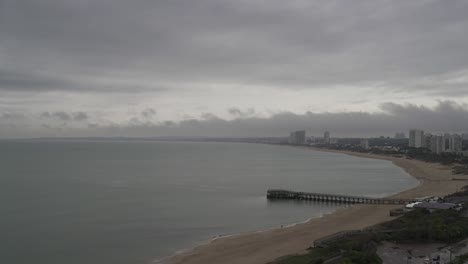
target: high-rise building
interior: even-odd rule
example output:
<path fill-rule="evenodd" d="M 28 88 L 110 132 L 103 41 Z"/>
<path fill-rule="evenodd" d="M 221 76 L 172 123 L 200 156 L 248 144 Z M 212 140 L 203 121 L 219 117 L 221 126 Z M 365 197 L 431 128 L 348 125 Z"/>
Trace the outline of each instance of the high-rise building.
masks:
<path fill-rule="evenodd" d="M 288 139 L 288 143 L 290 144 L 294 144 L 295 142 L 295 133 L 293 132 L 291 132 Z"/>
<path fill-rule="evenodd" d="M 440 135 L 435 135 L 431 137 L 431 148 L 430 148 L 433 153 L 435 153 L 439 154 L 445 151 L 444 148 L 444 136 Z"/>
<path fill-rule="evenodd" d="M 428 133 L 429 134 L 424 134 L 423 136 L 422 147 L 424 148 L 431 149 L 432 145 L 432 136 L 433 138 L 432 134 Z"/>
<path fill-rule="evenodd" d="M 302 131 L 298 131 L 294 132 L 296 133 L 296 140 L 297 144 L 305 144 L 306 140 L 306 135 L 305 130 L 300 130 Z"/>
<path fill-rule="evenodd" d="M 324 143 L 326 144 L 330 144 L 330 133 L 329 131 L 325 131 L 324 134 Z"/>
<path fill-rule="evenodd" d="M 420 148 L 423 146 L 423 141 L 424 131 L 415 129 L 411 129 L 409 132 L 409 147 Z"/>
<path fill-rule="evenodd" d="M 431 152 L 436 153 L 437 153 L 437 137 L 439 136 L 435 135 L 433 137 L 432 135 L 431 142 L 431 146 L 430 148 Z"/>
<path fill-rule="evenodd" d="M 369 149 L 369 143 L 368 139 L 361 139 L 361 140 L 360 144 L 363 149 Z"/>
<path fill-rule="evenodd" d="M 464 141 L 465 140 L 468 140 L 468 133 L 463 133 L 462 137 Z"/>
<path fill-rule="evenodd" d="M 457 134 L 452 134 L 454 135 L 450 135 L 449 142 L 449 151 L 452 152 L 458 153 L 462 151 L 462 144 L 463 140 L 461 136 Z"/>
<path fill-rule="evenodd" d="M 298 130 L 300 131 L 295 131 L 290 133 L 289 140 L 288 140 L 290 144 L 299 145 L 304 145 L 306 142 L 306 137 L 305 130 Z"/>
<path fill-rule="evenodd" d="M 443 148 L 445 152 L 450 152 L 450 141 L 451 135 L 449 133 L 445 133 L 443 137 L 444 137 Z"/>

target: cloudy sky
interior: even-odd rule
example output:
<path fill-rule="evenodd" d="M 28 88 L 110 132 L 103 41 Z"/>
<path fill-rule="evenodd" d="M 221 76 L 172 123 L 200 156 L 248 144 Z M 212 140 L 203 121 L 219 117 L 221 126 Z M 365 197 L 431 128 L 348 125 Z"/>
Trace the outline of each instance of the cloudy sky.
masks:
<path fill-rule="evenodd" d="M 418 0 L 407 1 L 375 0 L 338 1 L 284 0 L 51 0 L 0 0 L 0 138 L 86 136 L 282 136 L 295 129 L 307 129 L 314 135 L 328 128 L 335 135 L 387 135 L 417 127 L 435 132 L 444 131 L 462 132 L 468 129 L 468 1 Z"/>

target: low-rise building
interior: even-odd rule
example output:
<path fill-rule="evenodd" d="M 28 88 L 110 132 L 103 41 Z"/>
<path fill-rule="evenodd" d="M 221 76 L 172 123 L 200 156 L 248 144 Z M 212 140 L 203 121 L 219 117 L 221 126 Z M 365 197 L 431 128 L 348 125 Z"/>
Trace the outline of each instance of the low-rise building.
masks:
<path fill-rule="evenodd" d="M 422 202 L 417 204 L 416 204 L 412 207 L 415 208 L 420 208 L 425 209 L 431 212 L 435 211 L 436 210 L 447 210 L 452 209 L 456 210 L 461 207 L 457 204 L 453 203 L 446 203 L 426 202 Z"/>

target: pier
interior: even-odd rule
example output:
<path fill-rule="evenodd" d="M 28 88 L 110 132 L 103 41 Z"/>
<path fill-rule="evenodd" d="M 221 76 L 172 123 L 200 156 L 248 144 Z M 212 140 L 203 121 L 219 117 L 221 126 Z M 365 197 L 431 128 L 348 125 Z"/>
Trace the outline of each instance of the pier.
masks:
<path fill-rule="evenodd" d="M 343 195 L 335 194 L 311 193 L 307 192 L 298 192 L 286 190 L 276 189 L 271 189 L 267 191 L 267 199 L 272 200 L 278 199 L 291 200 L 304 200 L 319 201 L 340 203 L 359 204 L 393 204 L 391 205 L 400 204 L 406 204 L 414 201 L 407 199 L 385 198 L 376 198 L 356 196 Z"/>

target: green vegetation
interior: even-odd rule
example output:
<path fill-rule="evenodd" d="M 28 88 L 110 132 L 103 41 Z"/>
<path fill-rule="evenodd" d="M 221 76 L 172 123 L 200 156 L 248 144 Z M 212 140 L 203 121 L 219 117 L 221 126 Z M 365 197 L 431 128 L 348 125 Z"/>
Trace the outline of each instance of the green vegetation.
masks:
<path fill-rule="evenodd" d="M 448 165 L 456 163 L 464 164 L 468 164 L 468 161 L 466 157 L 461 157 L 463 156 L 453 153 L 442 153 L 438 154 L 430 152 L 430 150 L 423 148 L 408 148 L 406 154 L 407 157 L 409 158 L 421 160 L 428 162 L 435 162 L 443 164 Z"/>
<path fill-rule="evenodd" d="M 286 256 L 277 260 L 273 263 L 292 264 L 319 264 L 324 262 L 324 260 L 332 258 L 340 253 L 339 252 L 337 253 L 334 249 L 324 248 L 312 248 L 314 249 L 310 249 L 308 253 L 303 255 L 298 255 Z"/>
<path fill-rule="evenodd" d="M 399 243 L 412 242 L 437 242 L 452 243 L 468 237 L 468 218 L 464 217 L 458 212 L 451 210 L 442 210 L 431 213 L 425 210 L 418 209 L 396 219 L 373 227 L 371 230 L 356 234 L 346 236 L 329 243 L 327 248 L 311 248 L 307 254 L 302 255 L 286 256 L 274 262 L 276 264 L 308 264 L 323 263 L 326 259 L 337 258 L 333 263 L 352 264 L 378 264 L 383 263 L 376 253 L 377 244 L 385 240 Z M 456 264 L 464 262 L 452 262 Z"/>
<path fill-rule="evenodd" d="M 457 257 L 456 259 L 450 262 L 450 264 L 463 264 L 467 262 L 468 260 L 468 253 Z"/>
<path fill-rule="evenodd" d="M 458 212 L 451 210 L 440 210 L 430 213 L 425 210 L 415 210 L 399 218 L 379 225 L 379 228 L 395 230 L 398 230 L 382 236 L 379 240 L 388 240 L 400 243 L 405 242 L 438 242 L 451 243 L 462 239 L 468 237 L 468 218 L 464 217 Z"/>

